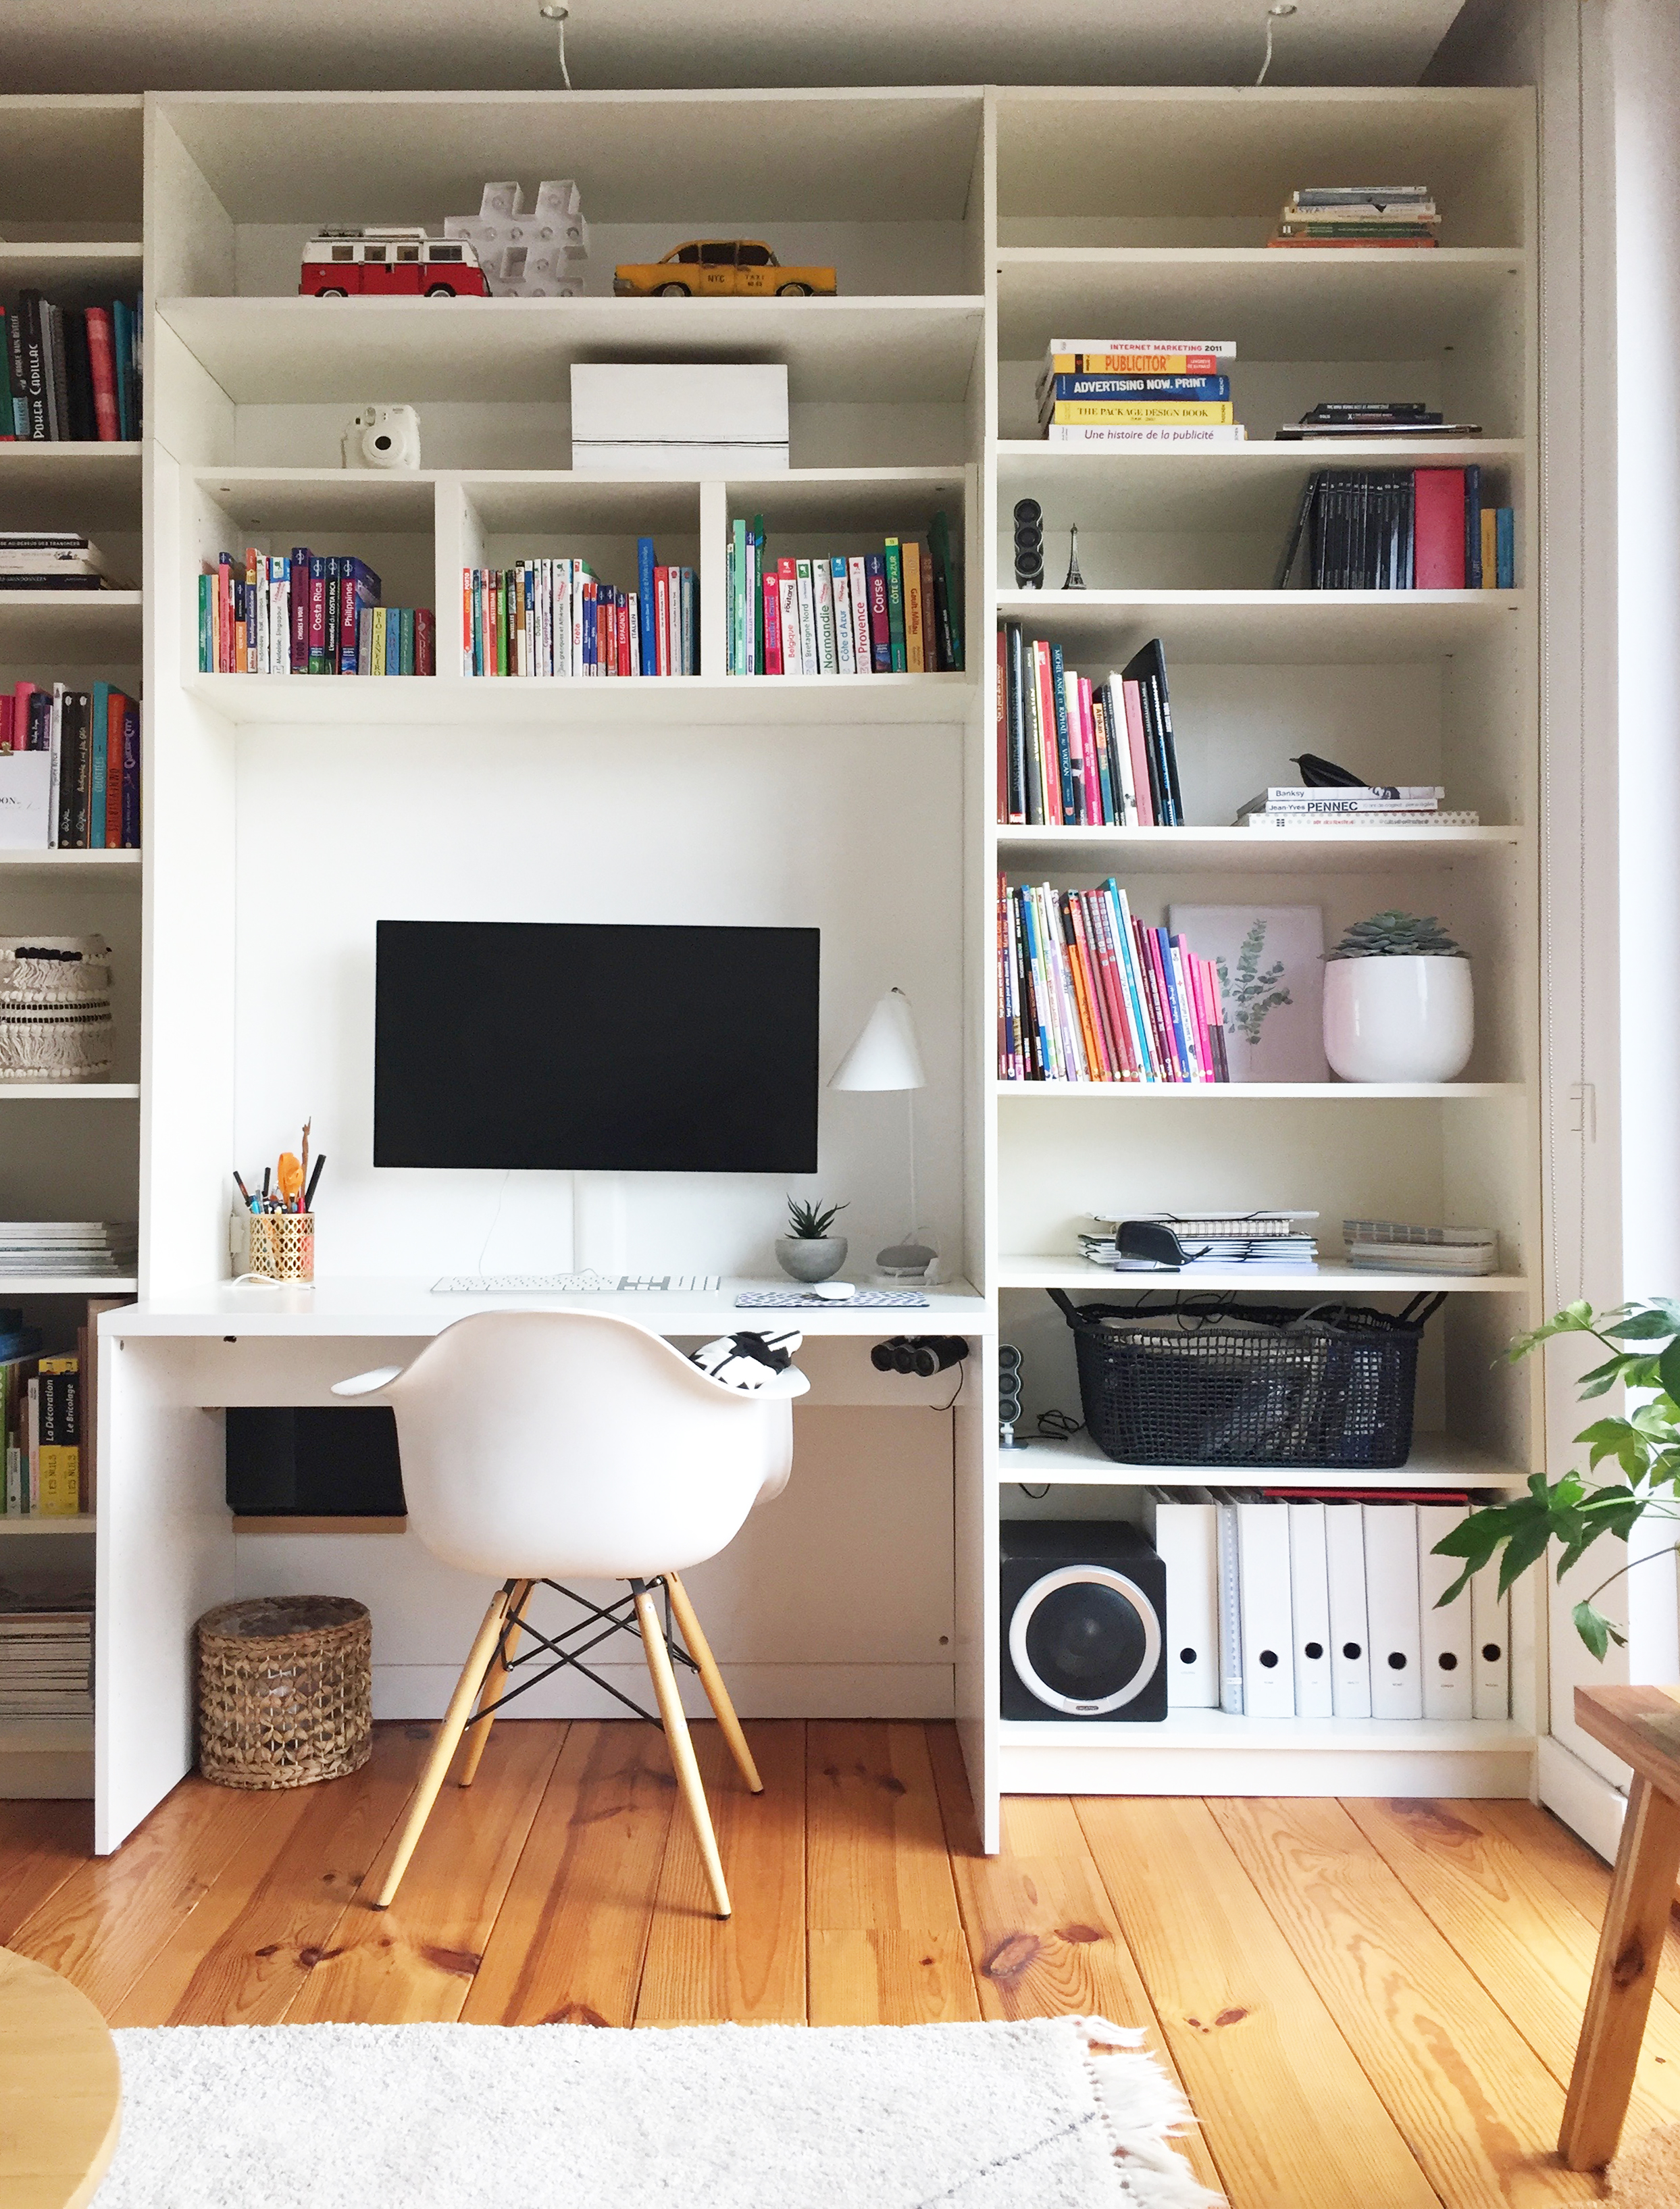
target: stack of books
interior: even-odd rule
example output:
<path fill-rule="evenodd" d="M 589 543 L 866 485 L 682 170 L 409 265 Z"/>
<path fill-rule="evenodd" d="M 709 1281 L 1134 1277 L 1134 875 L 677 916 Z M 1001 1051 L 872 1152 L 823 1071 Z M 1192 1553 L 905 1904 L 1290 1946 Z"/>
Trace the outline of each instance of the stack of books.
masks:
<path fill-rule="evenodd" d="M 0 698 L 0 848 L 138 849 L 141 837 L 141 734 L 139 702 L 109 683 L 97 683 L 86 690 L 23 681 Z"/>
<path fill-rule="evenodd" d="M 1193 954 L 1181 937 L 1135 921 L 1124 892 L 1112 877 L 1095 891 L 1070 892 L 1000 882 L 998 894 L 999 1072 L 1002 1080 L 1180 1084 L 1228 1081 L 1221 987 L 1216 965 Z"/>
<path fill-rule="evenodd" d="M 1247 432 L 1235 419 L 1228 370 L 1237 348 L 1229 340 L 1051 338 L 1036 389 L 1039 430 L 1048 443 L 1093 449 L 1216 445 L 1243 440 Z"/>
<path fill-rule="evenodd" d="M 12 1572 L 0 1584 L 0 1719 L 45 1719 L 91 1718 L 93 1709 L 93 1587 L 90 1577 Z"/>
<path fill-rule="evenodd" d="M 0 1277 L 15 1274 L 120 1277 L 134 1273 L 138 1231 L 133 1224 L 105 1221 L 15 1221 L 0 1219 Z"/>
<path fill-rule="evenodd" d="M 136 338 L 140 306 L 117 300 L 108 307 L 64 309 L 26 288 L 10 310 L 0 306 L 0 438 L 38 442 L 135 441 L 141 436 L 141 374 Z"/>
<path fill-rule="evenodd" d="M 383 606 L 380 577 L 354 556 L 322 555 L 300 545 L 286 556 L 269 556 L 249 547 L 241 558 L 225 552 L 199 576 L 199 671 L 263 674 L 430 675 L 435 672 L 435 623 L 432 610 Z"/>
<path fill-rule="evenodd" d="M 1019 624 L 1010 623 L 999 631 L 997 716 L 998 817 L 1001 822 L 1039 826 L 1183 826 L 1183 813 L 1163 647 L 1153 638 L 1126 665 L 1094 683 L 1067 667 L 1062 645 L 1024 637 Z"/>
<path fill-rule="evenodd" d="M 909 534 L 885 536 L 880 552 L 772 557 L 767 553 L 764 516 L 733 520 L 726 549 L 727 587 L 726 671 L 729 675 L 823 675 L 838 676 L 960 671 L 963 666 L 960 583 L 948 515 L 935 514 L 924 541 Z"/>
<path fill-rule="evenodd" d="M 629 593 L 606 583 L 581 558 L 534 559 L 506 569 L 463 569 L 462 672 L 467 676 L 598 677 L 698 673 L 698 581 L 694 569 L 657 563 L 652 539 L 639 539 L 638 587 Z"/>
<path fill-rule="evenodd" d="M 87 538 L 72 533 L 0 532 L 0 591 L 96 591 L 110 586 L 102 554 Z"/>
<path fill-rule="evenodd" d="M 1388 1220 L 1346 1219 L 1342 1224 L 1348 1266 L 1359 1269 L 1469 1277 L 1492 1275 L 1499 1271 L 1499 1243 L 1496 1231 L 1491 1229 L 1418 1226 Z"/>
<path fill-rule="evenodd" d="M 1321 401 L 1295 423 L 1282 424 L 1275 433 L 1277 441 L 1330 441 L 1350 438 L 1476 436 L 1482 434 L 1481 425 L 1474 423 L 1448 423 L 1440 411 L 1430 409 L 1424 401 Z"/>
<path fill-rule="evenodd" d="M 1439 214 L 1426 184 L 1397 186 L 1334 186 L 1297 189 L 1282 209 L 1277 229 L 1268 243 L 1274 247 L 1434 247 L 1438 244 Z"/>
<path fill-rule="evenodd" d="M 1288 588 L 1299 575 L 1298 587 L 1314 589 L 1412 590 L 1514 587 L 1514 510 L 1484 505 L 1479 466 L 1398 470 L 1313 470 L 1304 486 L 1274 581 L 1274 588 Z"/>
<path fill-rule="evenodd" d="M 1473 810 L 1442 808 L 1444 791 L 1441 785 L 1309 785 L 1270 786 L 1240 811 L 1236 824 L 1259 831 L 1309 829 L 1329 827 L 1478 827 L 1480 814 Z"/>
<path fill-rule="evenodd" d="M 1237 1266 L 1256 1272 L 1298 1272 L 1316 1267 L 1318 1243 L 1304 1225 L 1318 1219 L 1317 1212 L 1267 1207 L 1249 1215 L 1218 1212 L 1183 1216 L 1168 1213 L 1096 1215 L 1096 1232 L 1081 1231 L 1078 1239 L 1084 1257 L 1112 1271 L 1161 1271 L 1158 1261 L 1121 1255 L 1122 1228 L 1136 1219 L 1170 1229 L 1183 1249 L 1183 1272 Z"/>

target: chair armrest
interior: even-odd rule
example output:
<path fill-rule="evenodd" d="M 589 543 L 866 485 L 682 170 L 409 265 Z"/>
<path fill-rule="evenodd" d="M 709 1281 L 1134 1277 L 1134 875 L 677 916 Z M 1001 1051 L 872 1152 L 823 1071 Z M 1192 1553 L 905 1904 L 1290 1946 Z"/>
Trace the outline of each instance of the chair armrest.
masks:
<path fill-rule="evenodd" d="M 331 1393 L 339 1397 L 357 1397 L 380 1392 L 400 1377 L 405 1369 L 397 1365 L 388 1365 L 344 1379 L 332 1385 Z"/>
<path fill-rule="evenodd" d="M 810 1384 L 807 1376 L 797 1368 L 790 1366 L 776 1375 L 765 1387 L 750 1393 L 747 1400 L 794 1399 L 809 1393 Z"/>

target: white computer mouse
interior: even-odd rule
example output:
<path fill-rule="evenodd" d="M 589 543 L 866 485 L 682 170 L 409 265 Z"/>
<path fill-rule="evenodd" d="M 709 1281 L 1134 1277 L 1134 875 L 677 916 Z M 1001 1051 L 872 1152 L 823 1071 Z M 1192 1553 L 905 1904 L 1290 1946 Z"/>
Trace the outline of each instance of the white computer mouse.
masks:
<path fill-rule="evenodd" d="M 837 1303 L 849 1300 L 857 1295 L 856 1285 L 843 1281 L 829 1280 L 812 1285 L 810 1293 L 822 1300 Z"/>

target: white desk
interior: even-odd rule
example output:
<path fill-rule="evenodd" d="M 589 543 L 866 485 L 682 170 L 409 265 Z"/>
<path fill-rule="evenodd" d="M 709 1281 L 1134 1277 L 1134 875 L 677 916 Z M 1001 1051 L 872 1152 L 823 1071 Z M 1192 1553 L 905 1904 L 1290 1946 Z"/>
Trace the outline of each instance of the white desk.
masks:
<path fill-rule="evenodd" d="M 708 1296 L 659 1292 L 544 1297 L 436 1295 L 427 1279 L 334 1279 L 306 1289 L 236 1287 L 226 1282 L 118 1309 L 100 1320 L 96 1634 L 95 1849 L 113 1850 L 193 1765 L 192 1626 L 203 1611 L 238 1593 L 236 1540 L 226 1500 L 222 1410 L 232 1405 L 331 1405 L 334 1381 L 382 1363 L 406 1363 L 422 1340 L 482 1309 L 574 1309 L 613 1313 L 677 1340 L 792 1323 L 808 1337 L 800 1362 L 814 1383 L 803 1417 L 816 1477 L 806 1493 L 832 1514 L 850 1546 L 854 1586 L 879 1556 L 879 1580 L 852 1608 L 858 1633 L 879 1635 L 882 1673 L 889 1656 L 907 1679 L 932 1674 L 910 1659 L 937 1657 L 947 1707 L 955 1709 L 978 1757 L 985 1569 L 981 1407 L 995 1399 L 994 1318 L 966 1282 L 931 1292 L 925 1308 L 738 1309 L 736 1291 L 780 1284 L 730 1280 Z M 319 1544 L 320 1574 L 350 1580 L 344 1561 L 383 1557 L 397 1625 L 431 1604 L 431 1563 L 410 1535 L 240 1537 L 246 1557 L 250 1540 Z M 897 1334 L 964 1334 L 972 1345 L 965 1371 L 924 1381 L 873 1370 L 864 1345 Z M 844 1478 L 846 1449 L 821 1422 L 834 1407 L 893 1412 L 903 1453 L 882 1450 L 852 1491 L 824 1485 L 823 1470 Z M 905 1597 L 921 1574 L 947 1607 L 935 1651 L 904 1646 Z M 446 1600 L 437 1604 L 438 1708 L 460 1658 Z M 906 1429 L 900 1414 L 919 1406 L 943 1411 L 960 1389 L 951 1419 Z M 786 1715 L 868 1715 L 868 1712 L 798 1706 L 793 1692 Z M 432 1664 L 431 1651 L 412 1664 L 416 1679 Z M 739 1569 L 750 1602 L 754 1577 L 744 1559 Z M 839 1695 L 844 1666 L 828 1667 Z M 786 1542 L 803 1523 L 785 1520 Z M 802 1541 L 823 1538 L 806 1523 Z"/>

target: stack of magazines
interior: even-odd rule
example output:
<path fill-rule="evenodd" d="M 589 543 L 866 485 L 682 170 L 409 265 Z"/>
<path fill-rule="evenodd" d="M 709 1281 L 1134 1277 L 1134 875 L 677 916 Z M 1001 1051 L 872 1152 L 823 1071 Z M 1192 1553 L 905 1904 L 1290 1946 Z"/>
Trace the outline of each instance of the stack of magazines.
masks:
<path fill-rule="evenodd" d="M 1348 1266 L 1359 1269 L 1472 1277 L 1494 1274 L 1499 1271 L 1498 1236 L 1493 1229 L 1412 1225 L 1388 1220 L 1346 1219 L 1342 1225 Z"/>
<path fill-rule="evenodd" d="M 0 1278 L 9 1274 L 122 1277 L 134 1273 L 136 1260 L 136 1229 L 130 1224 L 107 1222 L 21 1222 L 0 1220 Z"/>
<path fill-rule="evenodd" d="M 1208 1213 L 1185 1215 L 1166 1213 L 1094 1216 L 1094 1231 L 1081 1231 L 1079 1241 L 1084 1257 L 1113 1272 L 1205 1271 L 1235 1267 L 1258 1273 L 1298 1272 L 1316 1267 L 1318 1245 L 1310 1228 L 1319 1218 L 1317 1212 L 1274 1208 L 1249 1213 Z M 1183 1253 L 1176 1268 L 1169 1256 L 1132 1255 L 1146 1243 L 1171 1251 L 1158 1232 L 1166 1228 Z M 1153 1229 L 1155 1235 L 1128 1232 L 1138 1229 Z"/>
<path fill-rule="evenodd" d="M 1442 808 L 1443 788 L 1439 785 L 1273 785 L 1248 801 L 1238 815 L 1237 824 L 1259 831 L 1343 826 L 1361 827 L 1479 827 L 1479 813 L 1471 810 Z"/>
<path fill-rule="evenodd" d="M 51 1719 L 92 1718 L 93 1706 L 92 1672 L 93 1591 L 91 1580 L 69 1574 L 16 1573 L 0 1584 L 0 1718 Z"/>

